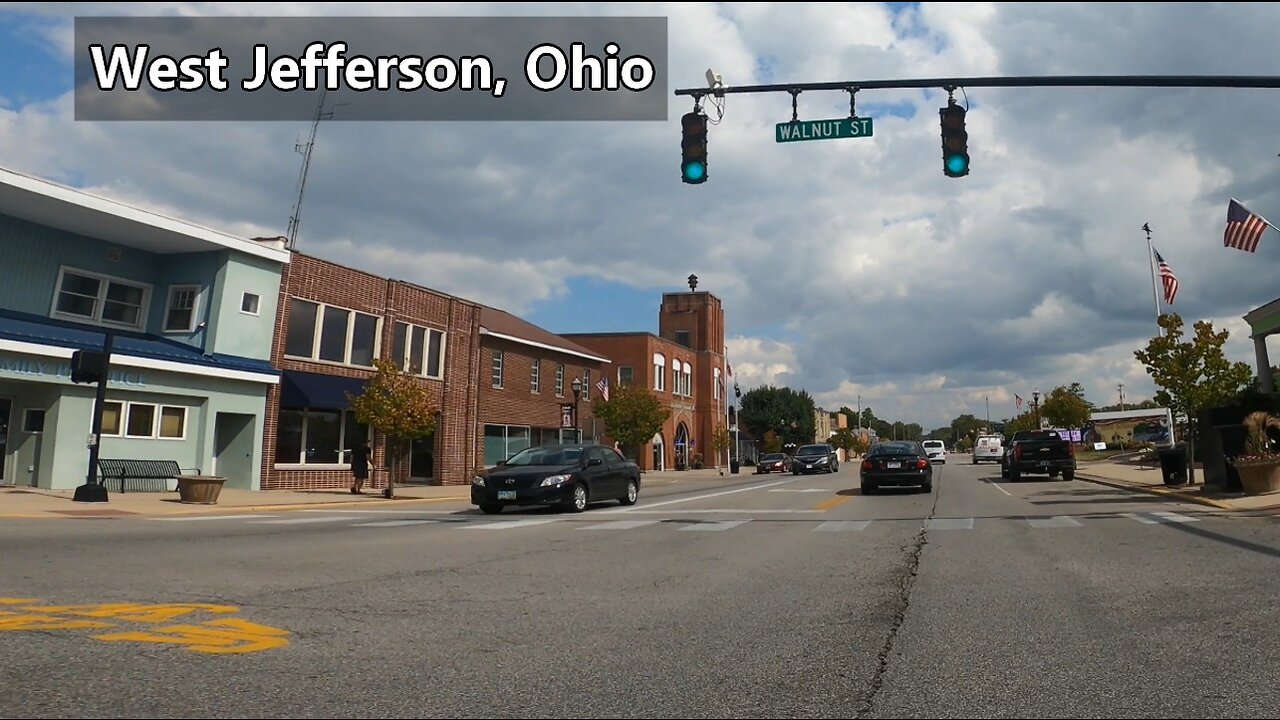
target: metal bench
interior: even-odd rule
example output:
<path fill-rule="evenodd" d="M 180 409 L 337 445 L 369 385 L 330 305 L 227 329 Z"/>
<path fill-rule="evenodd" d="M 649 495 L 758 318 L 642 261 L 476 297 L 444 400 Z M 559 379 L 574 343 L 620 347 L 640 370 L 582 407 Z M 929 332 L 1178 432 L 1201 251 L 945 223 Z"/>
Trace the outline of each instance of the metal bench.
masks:
<path fill-rule="evenodd" d="M 176 461 L 166 460 L 103 459 L 99 459 L 98 464 L 104 487 L 108 479 L 119 480 L 119 492 L 126 493 L 126 480 L 137 491 L 165 492 L 169 490 L 167 481 L 185 474 L 199 474 L 198 470 L 193 473 L 184 473 Z"/>

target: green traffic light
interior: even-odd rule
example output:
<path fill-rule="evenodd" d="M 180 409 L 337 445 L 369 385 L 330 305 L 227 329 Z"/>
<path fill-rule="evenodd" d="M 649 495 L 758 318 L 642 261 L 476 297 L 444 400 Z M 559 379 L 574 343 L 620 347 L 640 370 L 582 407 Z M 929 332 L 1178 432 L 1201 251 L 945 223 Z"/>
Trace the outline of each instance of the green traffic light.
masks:
<path fill-rule="evenodd" d="M 705 180 L 706 174 L 706 165 L 701 162 L 691 161 L 683 164 L 682 171 L 683 181 L 687 183 L 699 183 Z"/>
<path fill-rule="evenodd" d="M 947 157 L 946 162 L 946 168 L 951 175 L 962 175 L 967 172 L 969 164 L 969 158 L 963 154 L 955 154 Z"/>

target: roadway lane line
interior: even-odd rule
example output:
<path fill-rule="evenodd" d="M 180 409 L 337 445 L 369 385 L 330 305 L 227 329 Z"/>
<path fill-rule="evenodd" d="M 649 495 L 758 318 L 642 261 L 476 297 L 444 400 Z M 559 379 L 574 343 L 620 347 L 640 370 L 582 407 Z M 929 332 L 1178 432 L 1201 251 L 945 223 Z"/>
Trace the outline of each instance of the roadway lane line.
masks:
<path fill-rule="evenodd" d="M 1081 523 L 1068 516 L 1055 516 L 1050 518 L 1027 518 L 1027 522 L 1034 528 L 1053 528 L 1076 527 L 1083 527 Z"/>
<path fill-rule="evenodd" d="M 152 518 L 156 520 L 184 522 L 197 521 L 222 520 L 243 519 L 256 519 L 278 517 L 277 515 L 254 514 L 252 515 L 232 515 L 198 516 L 166 517 Z"/>
<path fill-rule="evenodd" d="M 823 501 L 814 506 L 813 510 L 823 511 L 827 511 L 835 508 L 848 502 L 852 499 L 852 496 L 845 495 L 843 496 L 837 496 Z"/>
<path fill-rule="evenodd" d="M 696 501 L 738 493 L 762 489 L 779 485 L 791 483 L 797 481 L 798 477 L 791 480 L 786 480 L 748 487 L 699 495 L 695 496 L 645 504 L 643 508 L 651 508 L 686 502 Z M 610 514 L 630 512 L 636 512 L 632 507 L 615 510 L 607 510 L 597 514 Z"/>
<path fill-rule="evenodd" d="M 460 529 L 469 530 L 504 530 L 521 528 L 544 524 L 559 522 L 559 519 L 529 519 L 525 520 L 490 522 L 470 525 Z"/>
<path fill-rule="evenodd" d="M 686 526 L 680 529 L 682 531 L 703 531 L 712 532 L 728 530 L 751 521 L 749 520 L 732 520 L 728 521 L 712 521 L 700 522 L 699 524 Z"/>
<path fill-rule="evenodd" d="M 854 521 L 842 520 L 837 521 L 826 521 L 814 529 L 815 532 L 863 531 L 870 525 L 871 521 L 867 520 Z"/>
<path fill-rule="evenodd" d="M 1013 497 L 1011 496 L 1013 495 L 1006 490 L 999 484 L 988 479 L 985 482 L 999 490 L 1007 496 Z"/>
<path fill-rule="evenodd" d="M 694 510 L 656 510 L 636 509 L 629 512 L 633 514 L 648 514 L 659 515 L 682 514 L 809 514 L 825 512 L 821 510 L 801 509 L 716 509 Z M 618 511 L 605 511 L 609 513 Z M 606 514 L 603 512 L 595 514 Z"/>
<path fill-rule="evenodd" d="M 357 523 L 353 524 L 352 527 L 396 527 L 432 524 L 438 522 L 434 520 L 410 519 L 407 520 L 394 520 Z"/>
<path fill-rule="evenodd" d="M 302 524 L 359 520 L 364 519 L 357 516 L 328 516 L 326 517 L 306 517 L 275 520 L 270 520 L 258 522 L 252 522 L 248 524 L 274 524 L 287 525 Z"/>
<path fill-rule="evenodd" d="M 657 524 L 661 522 L 660 520 L 619 520 L 578 528 L 580 530 L 625 530 Z"/>

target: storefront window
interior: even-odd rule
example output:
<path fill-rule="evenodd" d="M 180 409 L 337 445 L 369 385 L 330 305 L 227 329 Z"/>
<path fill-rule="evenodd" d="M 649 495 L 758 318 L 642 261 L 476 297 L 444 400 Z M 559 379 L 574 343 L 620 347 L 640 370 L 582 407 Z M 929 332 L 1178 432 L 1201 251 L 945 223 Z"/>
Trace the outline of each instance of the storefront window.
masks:
<path fill-rule="evenodd" d="M 279 418 L 275 462 L 281 464 L 296 464 L 345 465 L 350 463 L 351 455 L 347 452 L 361 443 L 370 441 L 369 427 L 358 422 L 351 411 L 334 411 L 282 409 Z"/>
<path fill-rule="evenodd" d="M 155 406 L 142 404 L 129 404 L 126 425 L 126 435 L 130 437 L 152 437 L 154 433 Z"/>

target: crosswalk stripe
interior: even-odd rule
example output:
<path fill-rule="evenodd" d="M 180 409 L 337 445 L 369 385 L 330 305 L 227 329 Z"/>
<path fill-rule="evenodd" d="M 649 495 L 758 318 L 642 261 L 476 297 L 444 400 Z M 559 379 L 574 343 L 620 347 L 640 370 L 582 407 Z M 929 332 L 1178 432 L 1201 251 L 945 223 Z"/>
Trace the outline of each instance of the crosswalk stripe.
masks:
<path fill-rule="evenodd" d="M 352 524 L 353 527 L 393 527 L 410 526 L 430 524 L 438 522 L 433 520 L 409 519 L 407 520 L 400 520 L 378 521 Z"/>
<path fill-rule="evenodd" d="M 152 518 L 156 520 L 184 522 L 197 521 L 222 520 L 245 519 L 254 519 L 278 517 L 277 515 L 273 515 L 253 514 L 254 515 L 230 515 L 208 516 L 194 516 L 164 517 Z"/>
<path fill-rule="evenodd" d="M 830 532 L 853 531 L 861 531 L 870 525 L 871 521 L 866 520 L 856 521 L 835 520 L 824 522 L 815 528 L 813 532 Z"/>
<path fill-rule="evenodd" d="M 1145 524 L 1156 524 L 1177 523 L 1198 522 L 1199 519 L 1171 512 L 1163 511 L 1154 511 L 1156 512 L 1126 513 L 1125 516 Z"/>
<path fill-rule="evenodd" d="M 325 516 L 323 517 L 307 517 L 270 520 L 248 523 L 251 524 L 276 524 L 285 525 L 304 524 L 358 520 L 363 518 L 356 516 Z"/>
<path fill-rule="evenodd" d="M 470 525 L 461 529 L 482 530 L 506 530 L 558 522 L 558 519 L 527 519 L 523 520 L 504 521 L 481 523 Z"/>
<path fill-rule="evenodd" d="M 712 532 L 728 530 L 751 521 L 746 520 L 708 521 L 704 521 L 681 528 L 681 531 L 703 531 Z"/>
<path fill-rule="evenodd" d="M 925 522 L 925 528 L 929 530 L 969 530 L 973 529 L 974 518 L 928 518 Z"/>
<path fill-rule="evenodd" d="M 1049 518 L 1027 518 L 1027 522 L 1033 527 L 1038 528 L 1053 528 L 1076 527 L 1083 527 L 1081 523 L 1068 516 L 1056 516 Z"/>
<path fill-rule="evenodd" d="M 660 520 L 622 520 L 620 521 L 614 521 L 577 528 L 580 530 L 626 530 L 660 523 Z"/>

